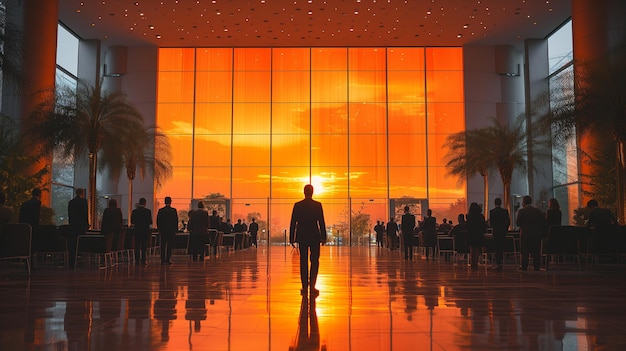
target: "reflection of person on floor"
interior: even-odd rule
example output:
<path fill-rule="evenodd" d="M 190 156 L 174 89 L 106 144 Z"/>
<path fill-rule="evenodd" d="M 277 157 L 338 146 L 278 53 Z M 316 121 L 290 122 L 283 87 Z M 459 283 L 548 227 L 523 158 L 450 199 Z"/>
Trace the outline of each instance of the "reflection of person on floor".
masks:
<path fill-rule="evenodd" d="M 303 350 L 320 350 L 320 337 L 316 309 L 315 299 L 311 299 L 311 302 L 309 306 L 307 295 L 302 297 L 297 334 L 293 344 L 289 349 L 290 351 Z M 325 346 L 322 346 L 322 350 L 325 350 Z"/>
<path fill-rule="evenodd" d="M 167 277 L 168 272 L 164 270 L 160 272 L 158 296 L 154 303 L 154 318 L 161 322 L 161 341 L 165 342 L 169 341 L 169 331 L 170 321 L 177 319 L 176 312 L 176 289 L 172 287 L 172 284 L 168 282 Z"/>
<path fill-rule="evenodd" d="M 312 199 L 314 188 L 309 184 L 304 187 L 304 199 L 294 204 L 290 224 L 290 243 L 293 245 L 296 241 L 299 245 L 300 257 L 300 271 L 302 287 L 301 295 L 305 296 L 309 287 L 311 296 L 317 296 L 320 292 L 315 288 L 319 267 L 320 245 L 326 242 L 326 229 L 323 211 L 321 203 Z M 308 260 L 310 250 L 310 272 L 309 274 Z"/>

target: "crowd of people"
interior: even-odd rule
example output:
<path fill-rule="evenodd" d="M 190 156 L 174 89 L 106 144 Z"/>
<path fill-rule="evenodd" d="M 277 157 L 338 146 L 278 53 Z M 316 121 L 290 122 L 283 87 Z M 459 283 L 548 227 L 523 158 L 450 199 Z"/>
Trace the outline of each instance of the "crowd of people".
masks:
<path fill-rule="evenodd" d="M 541 270 L 541 240 L 547 236 L 550 226 L 562 226 L 562 213 L 557 198 L 550 199 L 545 212 L 534 206 L 530 196 L 524 196 L 514 224 L 512 223 L 508 210 L 502 207 L 502 198 L 494 199 L 494 205 L 486 218 L 479 203 L 471 203 L 466 214 L 462 213 L 457 216 L 457 224 L 453 225 L 452 221 L 444 218 L 440 224 L 432 214 L 432 210 L 428 209 L 423 220 L 416 221 L 415 215 L 410 213 L 410 207 L 406 205 L 399 224 L 392 218 L 388 223 L 378 220 L 374 228 L 377 246 L 394 250 L 403 248 L 405 260 L 413 260 L 413 248 L 416 244 L 423 248 L 426 260 L 432 258 L 436 251 L 437 235 L 452 236 L 459 251 L 467 250 L 470 269 L 477 269 L 485 244 L 485 236 L 488 232 L 492 235 L 495 254 L 494 270 L 502 270 L 504 253 L 506 246 L 506 237 L 515 226 L 519 234 L 520 270 L 527 271 L 531 257 L 534 270 Z M 588 217 L 585 225 L 592 229 L 614 227 L 618 225 L 618 221 L 611 211 L 605 208 L 600 208 L 598 202 L 593 199 L 587 202 Z"/>

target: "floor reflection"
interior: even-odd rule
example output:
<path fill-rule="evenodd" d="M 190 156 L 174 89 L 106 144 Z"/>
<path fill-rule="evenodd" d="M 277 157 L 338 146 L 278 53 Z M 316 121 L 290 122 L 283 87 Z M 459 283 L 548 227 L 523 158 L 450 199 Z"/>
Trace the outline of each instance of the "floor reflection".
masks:
<path fill-rule="evenodd" d="M 202 263 L 190 262 L 185 256 L 176 256 L 174 266 L 161 266 L 155 257 L 147 267 L 120 265 L 108 271 L 89 269 L 65 270 L 49 267 L 35 268 L 30 279 L 21 268 L 9 264 L 0 267 L 0 350 L 250 350 L 405 350 L 417 347 L 421 350 L 614 350 L 626 348 L 626 325 L 623 298 L 626 294 L 625 266 L 597 267 L 592 271 L 567 268 L 545 272 L 519 272 L 512 265 L 499 273 L 485 268 L 475 272 L 447 261 L 404 261 L 399 253 L 373 247 L 323 247 L 318 285 L 320 296 L 314 299 L 299 296 L 298 257 L 290 248 L 273 247 L 226 253 Z"/>

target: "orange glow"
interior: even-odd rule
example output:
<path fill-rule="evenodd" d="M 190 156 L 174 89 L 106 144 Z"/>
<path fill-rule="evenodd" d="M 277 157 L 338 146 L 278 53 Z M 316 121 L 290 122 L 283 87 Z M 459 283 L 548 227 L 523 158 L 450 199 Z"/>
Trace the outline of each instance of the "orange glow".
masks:
<path fill-rule="evenodd" d="M 347 221 L 344 216 L 351 202 L 353 209 L 361 207 L 374 218 L 387 218 L 386 199 L 403 197 L 428 198 L 432 207 L 444 207 L 465 196 L 465 186 L 457 186 L 457 180 L 446 176 L 443 167 L 444 143 L 447 135 L 464 129 L 462 48 L 160 48 L 159 54 L 157 125 L 169 136 L 173 149 L 174 177 L 158 192 L 157 197 L 172 196 L 183 210 L 192 199 L 219 193 L 230 199 L 234 210 L 272 214 L 269 220 L 278 232 L 285 227 L 293 202 L 302 197 L 302 185 L 312 182 L 317 196 L 333 210 L 326 210 L 328 226 Z M 259 204 L 241 207 L 243 202 Z"/>

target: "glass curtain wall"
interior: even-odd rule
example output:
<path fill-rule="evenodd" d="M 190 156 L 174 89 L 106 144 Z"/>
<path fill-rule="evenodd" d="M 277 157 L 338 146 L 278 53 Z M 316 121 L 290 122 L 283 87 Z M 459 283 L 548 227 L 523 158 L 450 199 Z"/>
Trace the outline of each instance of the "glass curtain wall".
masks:
<path fill-rule="evenodd" d="M 51 192 L 51 205 L 55 214 L 55 221 L 57 225 L 68 224 L 67 204 L 74 195 L 74 164 L 73 160 L 64 159 L 57 153 L 53 151 L 52 179 Z M 69 31 L 63 25 L 58 25 L 56 65 L 56 84 L 59 88 L 60 86 L 77 88 L 78 55 L 79 39 Z"/>
<path fill-rule="evenodd" d="M 203 200 L 233 222 L 241 219 L 249 223 L 253 216 L 260 224 L 262 241 L 285 242 L 293 203 L 303 197 L 302 187 L 309 182 L 315 186 L 314 198 L 323 202 L 329 236 L 334 244 L 366 243 L 377 220 L 389 221 L 389 199 L 408 198 L 427 199 L 436 214 L 445 217 L 456 201 L 465 198 L 465 185 L 458 186 L 456 178 L 447 176 L 443 159 L 446 135 L 464 130 L 462 48 L 160 48 L 159 56 L 157 124 L 169 137 L 173 148 L 174 176 L 159 191 L 156 197 L 172 196 L 175 208 L 188 209 L 193 199 Z"/>
<path fill-rule="evenodd" d="M 548 47 L 550 74 L 549 80 L 552 103 L 562 104 L 569 100 L 574 101 L 574 81 L 573 48 L 571 21 L 568 21 L 548 38 Z M 564 215 L 562 224 L 574 224 L 573 212 L 581 206 L 579 190 L 577 145 L 574 137 L 561 145 L 553 145 L 553 158 L 561 161 L 553 164 L 553 195 L 558 201 L 561 206 L 561 210 Z"/>

